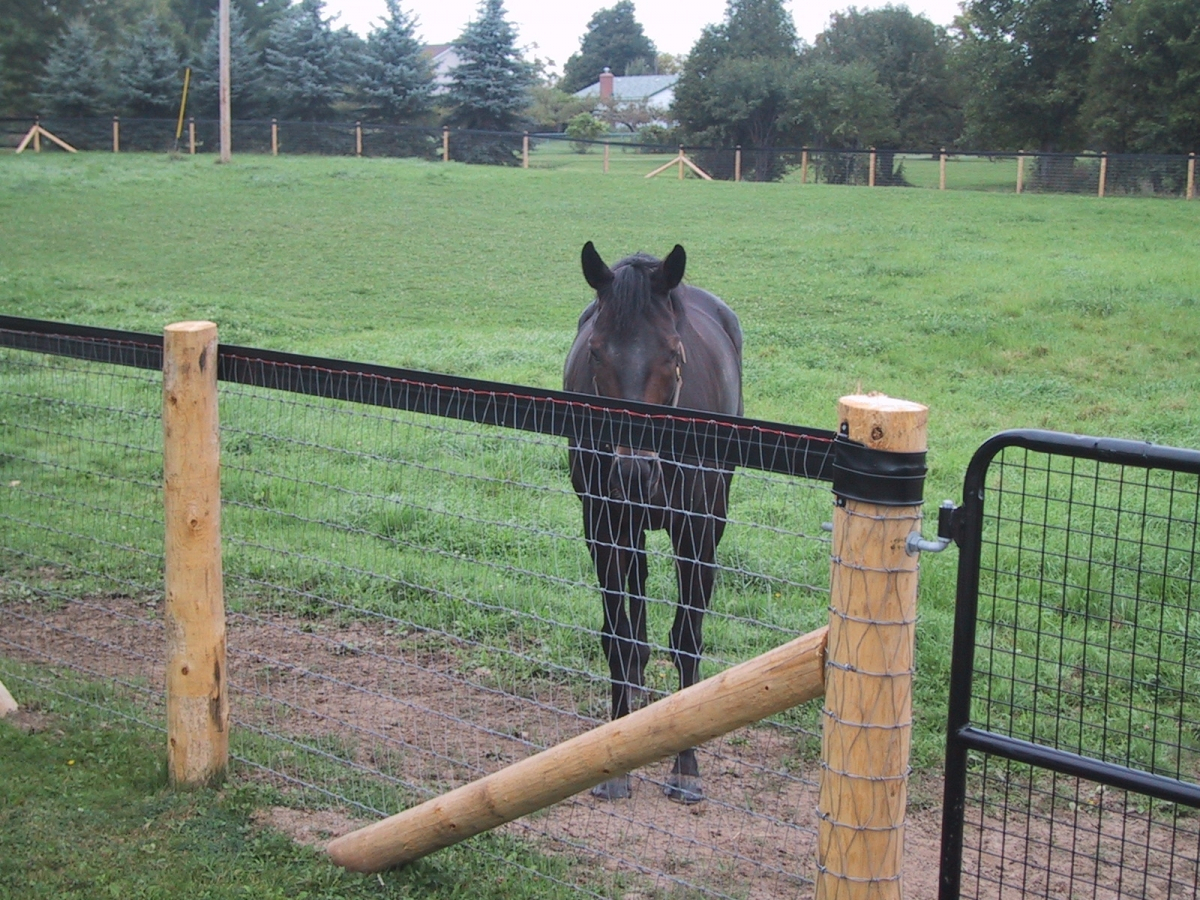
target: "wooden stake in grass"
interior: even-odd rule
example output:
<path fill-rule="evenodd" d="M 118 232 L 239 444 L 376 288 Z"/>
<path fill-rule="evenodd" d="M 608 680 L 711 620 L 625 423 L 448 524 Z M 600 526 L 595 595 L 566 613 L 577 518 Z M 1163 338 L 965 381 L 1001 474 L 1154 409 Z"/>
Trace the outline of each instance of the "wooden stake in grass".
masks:
<path fill-rule="evenodd" d="M 352 871 L 374 872 L 412 861 L 544 807 L 614 777 L 820 696 L 823 689 L 824 651 L 827 631 L 824 627 L 618 719 L 416 807 L 336 839 L 327 848 L 334 863 Z"/>
<path fill-rule="evenodd" d="M 218 360 L 217 328 L 212 322 L 181 322 L 165 327 L 163 353 L 163 430 L 166 600 L 168 777 L 173 786 L 187 788 L 216 783 L 224 779 L 228 758 L 228 709 L 220 531 L 219 443 L 216 380 Z"/>
<path fill-rule="evenodd" d="M 119 117 L 115 116 L 113 117 L 112 132 L 112 141 L 113 153 L 115 154 L 119 153 L 120 143 L 120 134 Z"/>
<path fill-rule="evenodd" d="M 1195 195 L 1195 165 L 1196 155 L 1193 151 L 1189 156 L 1187 171 L 1186 200 L 1192 200 Z"/>
<path fill-rule="evenodd" d="M 901 874 L 912 720 L 911 709 L 917 574 L 917 559 L 906 554 L 905 539 L 920 526 L 921 506 L 880 505 L 840 497 L 834 513 L 829 636 L 818 818 L 818 869 L 816 887 L 817 900 L 901 900 Z M 875 395 L 842 397 L 838 405 L 839 422 L 847 437 L 872 449 L 895 452 L 925 451 L 928 408 L 916 403 Z"/>
<path fill-rule="evenodd" d="M 875 148 L 871 146 L 869 154 L 869 187 L 874 187 L 876 182 L 876 176 L 877 154 Z"/>
<path fill-rule="evenodd" d="M 188 127 L 189 139 L 189 154 L 193 156 L 196 152 L 196 149 L 195 118 L 193 117 L 189 119 Z"/>
<path fill-rule="evenodd" d="M 356 137 L 356 156 L 361 158 L 362 154 L 363 145 L 362 136 L 362 127 L 360 121 L 356 121 L 355 135 Z"/>
<path fill-rule="evenodd" d="M 1018 195 L 1022 193 L 1024 184 L 1024 171 L 1025 157 L 1023 153 L 1018 153 L 1017 158 L 1017 168 L 1016 191 Z"/>
<path fill-rule="evenodd" d="M 522 166 L 525 170 L 529 168 L 529 163 L 530 143 L 529 134 L 526 130 L 523 135 L 522 154 Z"/>
<path fill-rule="evenodd" d="M 277 119 L 272 118 L 271 125 L 271 148 L 272 156 L 278 156 L 278 128 Z"/>
<path fill-rule="evenodd" d="M 742 150 L 741 145 L 737 145 L 735 149 L 735 166 L 734 164 L 735 183 L 740 182 L 741 177 Z"/>
<path fill-rule="evenodd" d="M 676 157 L 644 176 L 647 179 L 652 178 L 672 167 L 677 165 L 679 170 L 679 179 L 682 180 L 684 176 L 684 167 L 686 166 L 703 179 L 710 181 L 714 179 L 688 158 L 682 144 Z"/>
<path fill-rule="evenodd" d="M 946 169 L 947 155 L 945 147 L 941 148 L 939 163 L 939 189 L 944 191 L 946 188 Z"/>
<path fill-rule="evenodd" d="M 442 136 L 442 156 L 443 162 L 448 162 L 450 158 L 449 151 L 449 128 L 444 125 Z"/>
<path fill-rule="evenodd" d="M 801 167 L 801 183 L 806 185 L 807 181 L 808 168 L 809 160 L 809 152 L 807 147 L 802 148 Z"/>
<path fill-rule="evenodd" d="M 39 122 L 35 122 L 34 126 L 27 132 L 15 150 L 16 155 L 23 152 L 32 140 L 35 152 L 40 153 L 41 149 L 40 139 L 44 136 L 49 140 L 68 152 L 75 153 L 76 149 L 41 126 Z"/>
<path fill-rule="evenodd" d="M 1107 174 L 1108 158 L 1107 152 L 1101 153 L 1098 188 L 1098 197 L 1102 199 L 1105 195 Z"/>

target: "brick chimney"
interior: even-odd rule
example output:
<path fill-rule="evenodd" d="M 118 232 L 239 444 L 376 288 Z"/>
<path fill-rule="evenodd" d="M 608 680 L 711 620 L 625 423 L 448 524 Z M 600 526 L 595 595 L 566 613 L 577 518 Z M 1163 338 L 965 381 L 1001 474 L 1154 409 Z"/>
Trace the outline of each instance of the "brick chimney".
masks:
<path fill-rule="evenodd" d="M 601 99 L 607 99 L 612 97 L 613 91 L 614 77 L 609 68 L 605 67 L 599 78 L 599 95 Z"/>

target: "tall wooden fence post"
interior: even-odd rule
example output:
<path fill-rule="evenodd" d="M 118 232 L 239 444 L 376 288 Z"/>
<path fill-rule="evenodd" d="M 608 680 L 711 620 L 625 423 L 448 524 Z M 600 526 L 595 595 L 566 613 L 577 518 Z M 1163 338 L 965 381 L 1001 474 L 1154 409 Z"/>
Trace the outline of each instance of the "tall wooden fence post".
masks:
<path fill-rule="evenodd" d="M 113 153 L 119 153 L 120 141 L 120 134 L 119 117 L 114 115 L 112 126 L 112 143 Z"/>
<path fill-rule="evenodd" d="M 1196 155 L 1193 151 L 1189 156 L 1187 172 L 1186 200 L 1192 200 L 1195 195 L 1195 167 Z"/>
<path fill-rule="evenodd" d="M 742 150 L 741 145 L 737 145 L 735 149 L 734 174 L 735 183 L 741 181 Z"/>
<path fill-rule="evenodd" d="M 1017 168 L 1016 191 L 1018 195 L 1022 193 L 1024 184 L 1024 171 L 1025 157 L 1023 153 L 1018 153 L 1017 158 Z"/>
<path fill-rule="evenodd" d="M 685 154 L 684 145 L 679 145 L 678 166 L 678 180 L 684 180 L 684 160 Z"/>
<path fill-rule="evenodd" d="M 356 156 L 361 158 L 363 150 L 363 136 L 361 122 L 356 120 L 355 136 L 356 142 Z"/>
<path fill-rule="evenodd" d="M 278 156 L 278 125 L 276 117 L 271 119 L 271 150 L 272 156 Z"/>
<path fill-rule="evenodd" d="M 907 785 L 911 739 L 911 708 L 918 558 L 906 555 L 906 536 L 919 528 L 921 504 L 897 506 L 839 497 L 834 517 L 821 779 L 818 804 L 818 841 L 817 900 L 900 900 Z M 842 435 L 873 450 L 915 454 L 926 450 L 927 407 L 878 395 L 841 397 L 837 410 Z"/>
<path fill-rule="evenodd" d="M 523 135 L 522 152 L 522 167 L 527 170 L 529 167 L 530 141 L 529 134 L 526 130 Z"/>
<path fill-rule="evenodd" d="M 167 639 L 167 708 L 168 774 L 171 785 L 183 788 L 215 784 L 225 777 L 228 759 L 228 708 L 220 530 L 219 440 L 217 403 L 218 329 L 212 322 L 183 322 L 165 326 L 163 352 L 163 395 L 165 555 L 165 628 Z"/>
<path fill-rule="evenodd" d="M 807 182 L 808 167 L 809 161 L 809 152 L 807 147 L 802 147 L 801 166 L 801 184 L 806 184 Z"/>
<path fill-rule="evenodd" d="M 442 137 L 442 158 L 443 162 L 448 162 L 450 158 L 449 147 L 449 129 L 447 126 L 443 126 Z"/>
<path fill-rule="evenodd" d="M 871 146 L 869 156 L 869 187 L 874 187 L 876 182 L 876 174 L 877 154 L 875 148 Z"/>
<path fill-rule="evenodd" d="M 610 143 L 605 141 L 604 146 L 603 171 L 604 175 L 609 173 L 610 157 Z"/>
<path fill-rule="evenodd" d="M 41 149 L 41 134 L 40 117 L 35 117 L 35 126 L 32 133 L 33 135 L 33 145 L 35 153 L 40 153 Z"/>
<path fill-rule="evenodd" d="M 947 155 L 945 147 L 941 148 L 939 163 L 939 189 L 944 191 L 946 188 L 946 169 Z"/>
<path fill-rule="evenodd" d="M 195 121 L 194 116 L 189 119 L 188 131 L 189 135 L 189 154 L 193 156 L 196 152 L 196 144 Z"/>
<path fill-rule="evenodd" d="M 1099 174 L 1098 191 L 1098 197 L 1102 199 L 1105 195 L 1107 175 L 1108 157 L 1107 151 L 1101 154 Z"/>

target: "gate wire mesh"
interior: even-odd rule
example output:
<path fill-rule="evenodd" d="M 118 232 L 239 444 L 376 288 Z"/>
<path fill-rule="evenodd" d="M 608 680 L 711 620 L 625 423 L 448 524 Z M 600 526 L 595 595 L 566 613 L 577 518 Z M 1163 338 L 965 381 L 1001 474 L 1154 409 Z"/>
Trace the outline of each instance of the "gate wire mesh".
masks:
<path fill-rule="evenodd" d="M 1200 586 L 1197 579 L 1200 453 L 1171 451 L 1191 455 L 1190 472 L 1082 458 L 1023 446 L 1004 446 L 986 467 L 976 623 L 970 722 L 976 729 L 1194 785 L 1200 772 Z M 1200 887 L 1200 815 L 1195 808 L 987 753 L 968 745 L 960 896 L 978 898 L 1195 898 Z"/>
<path fill-rule="evenodd" d="M 234 755 L 249 771 L 289 788 L 297 805 L 342 807 L 367 818 L 398 811 L 606 721 L 610 690 L 598 629 L 602 609 L 560 438 L 235 384 L 221 386 L 224 566 Z M 0 590 L 0 672 L 7 683 L 82 699 L 152 726 L 162 728 L 161 379 L 159 373 L 15 350 L 0 350 L 3 556 Z M 633 800 L 604 804 L 583 794 L 472 843 L 476 851 L 508 862 L 505 840 L 519 839 L 542 863 L 512 862 L 529 877 L 545 878 L 548 893 L 576 890 L 602 897 L 655 889 L 722 897 L 791 897 L 809 890 L 814 859 L 818 706 L 811 704 L 706 745 L 699 754 L 708 800 L 697 808 L 671 804 L 660 792 L 670 761 L 637 772 Z M 826 485 L 740 468 L 734 476 L 729 526 L 720 548 L 714 609 L 706 616 L 705 677 L 820 625 L 827 619 L 828 546 L 818 527 L 831 508 Z M 659 532 L 649 536 L 649 691 L 655 697 L 678 684 L 665 646 L 676 595 L 669 543 Z"/>

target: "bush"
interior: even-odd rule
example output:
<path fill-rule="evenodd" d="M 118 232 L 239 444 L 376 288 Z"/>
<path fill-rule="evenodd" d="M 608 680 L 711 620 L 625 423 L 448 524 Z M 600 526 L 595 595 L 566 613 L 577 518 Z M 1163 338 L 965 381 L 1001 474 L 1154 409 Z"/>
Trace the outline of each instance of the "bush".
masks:
<path fill-rule="evenodd" d="M 573 146 L 578 153 L 586 153 L 590 151 L 591 143 L 597 140 L 607 132 L 607 125 L 587 112 L 583 112 L 573 117 L 567 124 L 566 135 L 574 140 Z"/>

